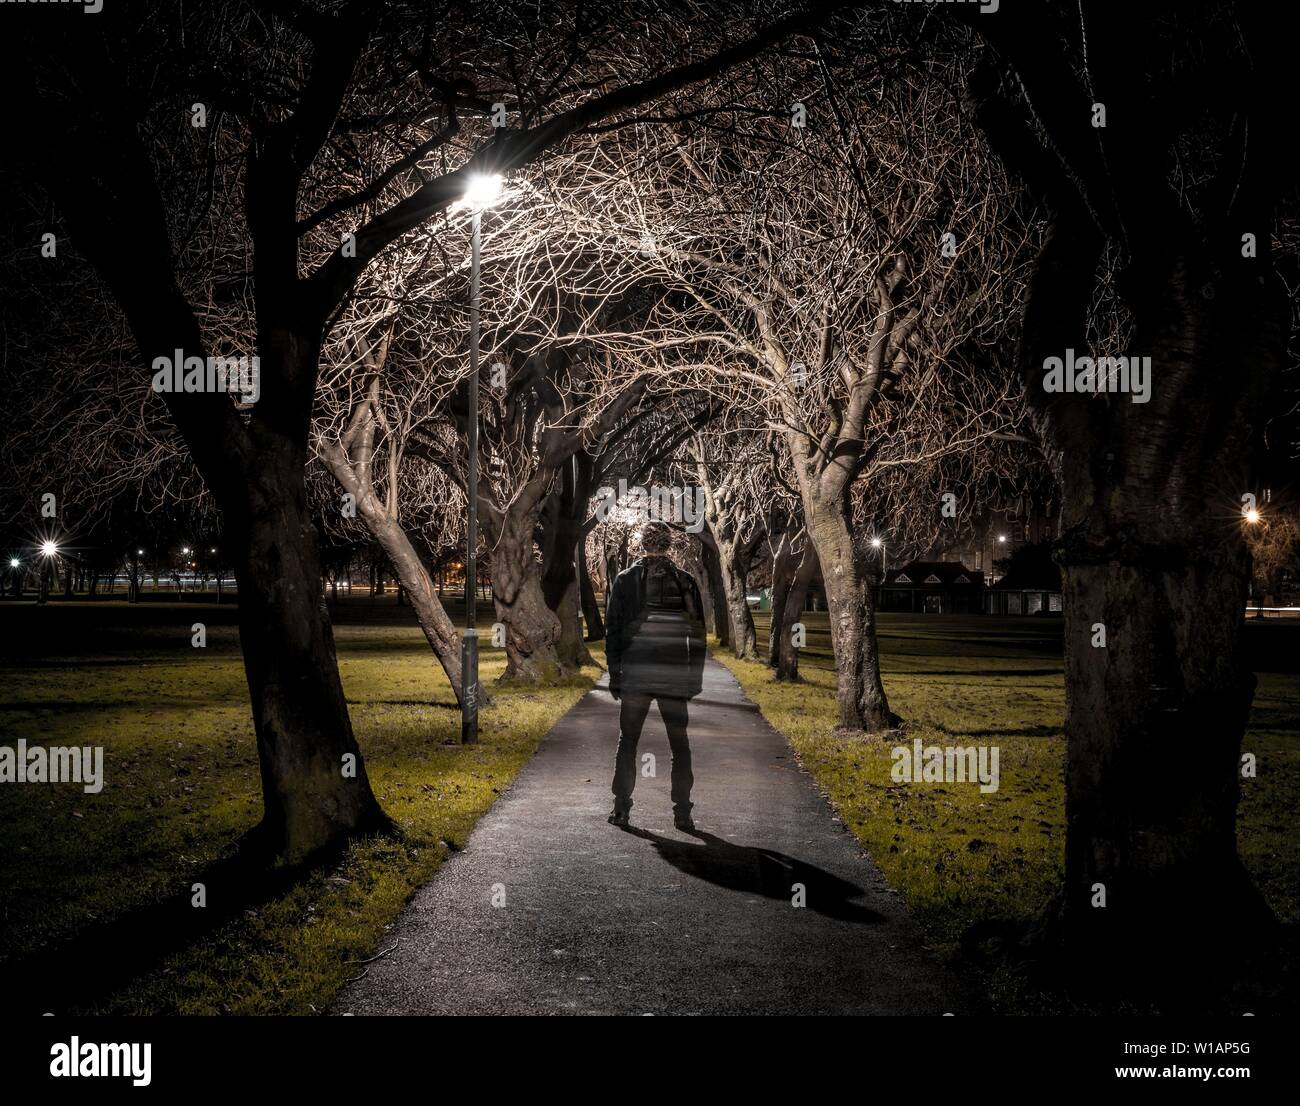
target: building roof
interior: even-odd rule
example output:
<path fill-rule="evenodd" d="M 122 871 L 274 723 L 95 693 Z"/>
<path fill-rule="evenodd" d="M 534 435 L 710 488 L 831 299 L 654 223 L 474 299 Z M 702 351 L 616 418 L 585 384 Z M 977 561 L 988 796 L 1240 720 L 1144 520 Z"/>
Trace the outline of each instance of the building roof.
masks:
<path fill-rule="evenodd" d="M 917 560 L 886 572 L 884 586 L 889 587 L 962 586 L 979 587 L 984 583 L 982 571 L 968 569 L 959 562 L 937 561 L 921 561 Z"/>
<path fill-rule="evenodd" d="M 1054 566 L 1044 566 L 1037 571 L 1024 569 L 1014 570 L 1003 577 L 991 587 L 996 590 L 1015 591 L 1035 591 L 1060 592 L 1062 587 L 1059 569 Z"/>

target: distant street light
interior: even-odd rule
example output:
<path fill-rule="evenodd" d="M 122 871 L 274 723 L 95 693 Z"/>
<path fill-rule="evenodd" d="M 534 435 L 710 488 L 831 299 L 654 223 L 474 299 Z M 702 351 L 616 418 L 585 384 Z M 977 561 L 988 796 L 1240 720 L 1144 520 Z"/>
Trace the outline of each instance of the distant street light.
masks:
<path fill-rule="evenodd" d="M 1007 539 L 1005 535 L 999 535 L 997 539 L 999 543 L 1006 543 Z"/>
<path fill-rule="evenodd" d="M 37 600 L 38 604 L 44 604 L 48 601 L 51 570 L 53 559 L 58 553 L 58 545 L 52 540 L 46 540 L 41 544 L 40 551 L 44 559 L 41 566 L 38 578 L 38 595 Z"/>
<path fill-rule="evenodd" d="M 11 568 L 16 568 L 20 567 L 20 560 L 17 558 L 11 558 L 9 563 Z"/>
<path fill-rule="evenodd" d="M 1247 523 L 1252 525 L 1257 524 L 1262 520 L 1262 515 L 1258 509 L 1253 507 L 1246 511 L 1244 518 Z"/>
<path fill-rule="evenodd" d="M 882 577 L 886 570 L 886 549 L 885 544 L 881 538 L 876 537 L 871 539 L 871 545 L 875 548 L 879 548 L 881 553 L 881 563 Z"/>
<path fill-rule="evenodd" d="M 476 594 L 477 494 L 479 463 L 479 425 L 478 400 L 479 380 L 481 213 L 501 198 L 503 183 L 500 174 L 474 174 L 470 178 L 460 205 L 469 208 L 472 214 L 470 316 L 470 372 L 468 386 L 467 446 L 468 450 L 467 495 L 468 504 L 466 573 L 465 580 L 466 626 L 462 646 L 461 741 L 465 743 L 477 742 L 479 672 L 476 619 Z"/>

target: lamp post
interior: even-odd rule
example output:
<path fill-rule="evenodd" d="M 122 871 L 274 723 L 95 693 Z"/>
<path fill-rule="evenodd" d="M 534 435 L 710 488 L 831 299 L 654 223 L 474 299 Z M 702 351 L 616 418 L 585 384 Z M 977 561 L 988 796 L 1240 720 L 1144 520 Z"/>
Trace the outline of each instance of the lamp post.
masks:
<path fill-rule="evenodd" d="M 142 572 L 139 558 L 145 556 L 145 550 L 141 547 L 131 559 L 130 568 L 130 578 L 128 588 L 128 603 L 139 603 L 142 582 Z"/>
<path fill-rule="evenodd" d="M 502 188 L 502 178 L 496 174 L 471 176 L 462 203 L 471 210 L 470 370 L 468 385 L 467 442 L 467 543 L 465 571 L 466 624 L 462 644 L 461 740 L 463 744 L 476 742 L 478 735 L 478 705 L 479 673 L 476 619 L 477 546 L 477 494 L 479 463 L 478 432 L 479 428 L 480 292 L 481 212 L 499 199 Z"/>
<path fill-rule="evenodd" d="M 41 552 L 43 558 L 40 571 L 37 604 L 45 604 L 49 596 L 50 577 L 54 560 L 58 553 L 57 544 L 51 540 L 47 540 L 42 543 Z"/>
<path fill-rule="evenodd" d="M 1258 595 L 1255 586 L 1255 577 L 1253 557 L 1252 564 L 1248 585 L 1248 606 L 1253 602 L 1256 608 L 1255 619 L 1264 619 L 1264 613 L 1262 605 L 1262 597 Z M 1243 522 L 1248 526 L 1253 527 L 1258 526 L 1262 520 L 1262 515 L 1258 508 L 1252 506 L 1242 512 Z"/>

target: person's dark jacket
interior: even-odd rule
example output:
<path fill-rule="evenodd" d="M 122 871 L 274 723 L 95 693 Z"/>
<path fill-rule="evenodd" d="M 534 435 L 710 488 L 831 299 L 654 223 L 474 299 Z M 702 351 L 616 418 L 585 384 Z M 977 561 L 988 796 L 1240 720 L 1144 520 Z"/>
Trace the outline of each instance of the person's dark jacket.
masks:
<path fill-rule="evenodd" d="M 640 694 L 689 700 L 701 692 L 706 646 L 702 601 L 694 580 L 665 557 L 646 557 L 633 563 L 615 579 L 608 595 L 606 614 L 606 653 L 612 694 Z"/>

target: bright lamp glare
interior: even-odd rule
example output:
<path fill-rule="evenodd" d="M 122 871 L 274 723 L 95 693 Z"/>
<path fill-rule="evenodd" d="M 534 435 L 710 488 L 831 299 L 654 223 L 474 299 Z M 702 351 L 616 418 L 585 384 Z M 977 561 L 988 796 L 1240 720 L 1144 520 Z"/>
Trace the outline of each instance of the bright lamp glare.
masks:
<path fill-rule="evenodd" d="M 872 538 L 871 541 L 872 546 L 878 548 L 882 545 L 882 540 L 879 538 Z"/>
<path fill-rule="evenodd" d="M 469 179 L 462 201 L 464 205 L 472 210 L 481 210 L 490 207 L 500 199 L 503 189 L 503 177 L 499 174 L 473 174 Z"/>
<path fill-rule="evenodd" d="M 18 558 L 11 558 L 9 563 L 11 568 L 16 568 L 20 566 L 20 562 Z"/>
<path fill-rule="evenodd" d="M 58 548 L 55 542 L 51 541 L 45 541 L 41 547 L 42 554 L 46 556 L 53 556 L 58 552 Z"/>
<path fill-rule="evenodd" d="M 1245 517 L 1246 521 L 1250 524 L 1257 524 L 1261 518 L 1260 512 L 1255 508 L 1251 508 L 1246 512 Z"/>

